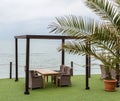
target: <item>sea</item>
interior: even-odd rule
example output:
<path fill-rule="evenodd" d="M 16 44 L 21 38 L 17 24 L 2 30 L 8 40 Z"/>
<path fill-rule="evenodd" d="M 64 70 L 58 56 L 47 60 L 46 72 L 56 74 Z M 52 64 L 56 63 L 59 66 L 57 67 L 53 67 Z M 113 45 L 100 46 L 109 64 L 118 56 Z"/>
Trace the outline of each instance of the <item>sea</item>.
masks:
<path fill-rule="evenodd" d="M 31 39 L 33 40 L 30 40 L 31 45 L 30 46 L 30 69 L 41 68 L 45 68 L 53 70 L 59 70 L 61 63 L 61 51 L 58 51 L 58 50 L 61 45 L 61 40 L 47 40 L 49 39 L 42 40 L 37 40 Z M 10 62 L 12 62 L 12 78 L 16 77 L 15 76 L 15 40 L 13 39 L 9 40 L 0 40 L 0 78 L 9 78 L 10 70 Z M 85 56 L 83 55 L 76 55 L 70 54 L 66 52 L 65 55 L 65 65 L 70 66 L 71 66 L 71 61 L 73 61 L 73 74 L 76 75 L 85 75 Z M 19 40 L 18 41 L 18 67 L 19 65 L 18 72 L 18 76 L 20 77 L 24 77 L 25 75 L 25 62 L 26 56 L 25 58 L 26 50 L 26 40 L 22 39 L 21 39 Z M 91 73 L 94 74 L 100 74 L 100 65 L 99 67 L 100 62 L 95 59 L 92 58 L 91 64 Z"/>

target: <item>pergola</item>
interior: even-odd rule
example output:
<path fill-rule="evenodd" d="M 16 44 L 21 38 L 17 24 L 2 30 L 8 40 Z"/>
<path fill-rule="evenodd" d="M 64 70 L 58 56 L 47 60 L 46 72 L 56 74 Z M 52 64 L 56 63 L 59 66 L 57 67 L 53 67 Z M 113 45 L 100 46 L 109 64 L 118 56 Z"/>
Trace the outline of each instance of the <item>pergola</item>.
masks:
<path fill-rule="evenodd" d="M 26 58 L 25 73 L 25 89 L 24 94 L 29 94 L 29 88 L 28 86 L 29 82 L 29 78 L 28 80 L 29 76 L 29 62 L 30 48 L 30 40 L 33 39 L 48 39 L 57 40 L 61 40 L 62 45 L 65 44 L 65 40 L 70 39 L 75 39 L 74 37 L 68 36 L 62 36 L 48 35 L 22 35 L 18 36 L 15 36 L 15 81 L 18 81 L 18 39 L 25 39 L 26 41 Z M 89 84 L 88 79 L 90 76 L 90 56 L 88 55 L 86 55 L 86 89 L 89 89 Z M 61 52 L 61 64 L 64 65 L 65 63 L 64 64 L 65 60 L 65 53 L 64 48 Z M 89 44 L 85 44 L 88 45 L 89 47 Z"/>

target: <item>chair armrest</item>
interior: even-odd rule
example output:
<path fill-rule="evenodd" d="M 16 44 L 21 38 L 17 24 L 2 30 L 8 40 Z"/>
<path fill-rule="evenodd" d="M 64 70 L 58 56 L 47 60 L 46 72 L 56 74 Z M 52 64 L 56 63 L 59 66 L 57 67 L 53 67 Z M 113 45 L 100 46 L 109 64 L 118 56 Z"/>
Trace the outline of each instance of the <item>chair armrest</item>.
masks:
<path fill-rule="evenodd" d="M 66 80 L 71 78 L 71 75 L 65 74 L 64 75 L 60 75 L 60 77 L 58 79 Z"/>
<path fill-rule="evenodd" d="M 35 75 L 35 76 L 32 77 L 36 78 L 41 78 L 41 76 Z"/>

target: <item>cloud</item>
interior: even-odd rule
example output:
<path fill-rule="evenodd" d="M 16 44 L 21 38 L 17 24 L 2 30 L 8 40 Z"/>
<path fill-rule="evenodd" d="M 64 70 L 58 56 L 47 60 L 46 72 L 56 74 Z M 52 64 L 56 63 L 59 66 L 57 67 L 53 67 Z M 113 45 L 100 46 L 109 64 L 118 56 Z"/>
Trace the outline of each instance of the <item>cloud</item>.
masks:
<path fill-rule="evenodd" d="M 82 0 L 0 0 L 0 36 L 1 40 L 4 36 L 4 38 L 12 38 L 15 36 L 13 35 L 28 34 L 48 34 L 48 32 L 49 32 L 47 28 L 48 24 L 49 24 L 55 20 L 55 17 L 67 15 L 71 15 L 84 16 L 94 16 L 95 18 L 95 14 L 86 7 L 81 1 L 84 1 Z"/>
<path fill-rule="evenodd" d="M 46 17 L 53 17 L 57 16 L 73 14 L 78 15 L 85 15 L 89 13 L 88 11 L 89 11 L 83 4 L 80 0 L 1 0 L 0 7 L 0 23 L 2 23 L 6 22 L 6 23 L 19 21 L 23 20 L 36 19 Z M 84 8 L 84 12 L 83 10 Z"/>

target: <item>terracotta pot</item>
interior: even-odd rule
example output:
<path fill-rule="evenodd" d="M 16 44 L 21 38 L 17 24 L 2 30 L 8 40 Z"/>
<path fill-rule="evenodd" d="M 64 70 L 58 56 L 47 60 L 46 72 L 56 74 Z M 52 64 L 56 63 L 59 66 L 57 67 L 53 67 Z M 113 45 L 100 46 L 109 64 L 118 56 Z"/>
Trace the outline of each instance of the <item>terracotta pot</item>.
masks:
<path fill-rule="evenodd" d="M 114 92 L 116 87 L 117 80 L 104 80 L 105 90 L 106 91 Z"/>

